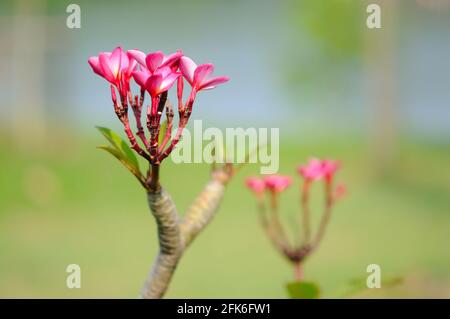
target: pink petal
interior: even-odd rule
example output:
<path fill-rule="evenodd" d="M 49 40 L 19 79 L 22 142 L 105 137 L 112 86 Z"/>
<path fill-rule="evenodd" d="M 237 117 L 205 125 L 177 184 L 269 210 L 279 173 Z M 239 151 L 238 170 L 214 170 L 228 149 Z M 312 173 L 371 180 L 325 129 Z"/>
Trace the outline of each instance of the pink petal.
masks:
<path fill-rule="evenodd" d="M 271 176 L 266 176 L 264 179 L 265 186 L 269 189 L 274 192 L 281 192 L 284 190 L 291 184 L 292 180 L 289 176 L 273 175 L 269 175 Z"/>
<path fill-rule="evenodd" d="M 160 89 L 160 92 L 163 92 L 169 90 L 173 85 L 177 79 L 181 74 L 179 73 L 172 73 L 169 75 L 162 81 Z"/>
<path fill-rule="evenodd" d="M 132 72 L 133 77 L 137 84 L 142 87 L 145 87 L 146 82 L 150 76 L 150 73 L 147 71 L 136 71 Z"/>
<path fill-rule="evenodd" d="M 231 78 L 224 76 L 221 77 L 216 77 L 211 79 L 204 82 L 199 89 L 211 89 L 218 85 L 227 82 Z"/>
<path fill-rule="evenodd" d="M 121 46 L 117 47 L 112 51 L 110 58 L 110 67 L 112 74 L 113 72 L 114 77 L 117 77 L 119 71 L 121 67 L 122 50 Z"/>
<path fill-rule="evenodd" d="M 161 66 L 162 63 L 164 58 L 164 54 L 160 51 L 156 51 L 158 52 L 151 53 L 147 55 L 145 59 L 148 69 L 153 73 L 157 68 Z"/>
<path fill-rule="evenodd" d="M 158 74 L 162 75 L 163 78 L 167 77 L 168 75 L 172 73 L 172 71 L 170 67 L 166 66 L 167 67 L 162 67 L 157 69 L 153 74 Z"/>
<path fill-rule="evenodd" d="M 323 174 L 322 161 L 316 158 L 312 158 L 308 161 L 308 165 L 299 166 L 298 171 L 303 177 L 304 178 L 308 180 L 317 180 L 322 178 Z"/>
<path fill-rule="evenodd" d="M 129 65 L 129 60 L 128 55 L 124 52 L 122 50 L 121 54 L 120 69 L 118 70 L 122 71 L 127 72 Z"/>
<path fill-rule="evenodd" d="M 131 58 L 135 60 L 141 65 L 145 67 L 146 67 L 146 63 L 145 60 L 146 56 L 145 53 L 142 52 L 136 49 L 132 49 L 134 50 L 128 50 L 127 53 L 128 56 L 131 60 Z"/>
<path fill-rule="evenodd" d="M 160 92 L 160 87 L 163 80 L 163 77 L 159 74 L 155 74 L 157 75 L 151 75 L 147 80 L 145 84 L 145 87 L 146 89 L 152 97 L 153 97 L 157 96 Z"/>
<path fill-rule="evenodd" d="M 182 56 L 180 60 L 180 70 L 182 74 L 191 85 L 193 84 L 194 74 L 195 71 L 197 67 L 193 60 L 185 56 Z"/>
<path fill-rule="evenodd" d="M 109 57 L 110 55 L 106 53 L 100 53 L 99 56 L 99 63 L 101 70 L 102 68 L 104 78 L 108 81 L 114 84 L 115 84 L 116 80 L 116 79 L 112 71 L 110 59 Z"/>
<path fill-rule="evenodd" d="M 193 79 L 194 84 L 198 86 L 199 87 L 203 85 L 203 83 L 206 79 L 214 70 L 214 65 L 210 64 L 203 64 L 199 66 L 198 66 L 194 73 L 194 81 Z"/>
<path fill-rule="evenodd" d="M 170 66 L 174 63 L 178 61 L 182 56 L 183 55 L 181 51 L 179 51 L 164 57 L 163 61 L 162 62 L 161 66 Z"/>
<path fill-rule="evenodd" d="M 103 72 L 99 64 L 99 60 L 97 56 L 93 56 L 88 59 L 88 63 L 89 63 L 94 72 L 95 73 L 103 77 Z"/>
<path fill-rule="evenodd" d="M 126 70 L 126 74 L 125 72 L 127 78 L 130 78 L 133 71 L 136 69 L 137 61 L 133 59 L 131 59 L 129 63 L 128 69 Z"/>
<path fill-rule="evenodd" d="M 247 187 L 251 189 L 254 193 L 259 194 L 261 194 L 265 189 L 265 185 L 264 181 L 258 178 L 254 177 L 250 177 L 249 179 L 248 177 L 245 183 Z"/>

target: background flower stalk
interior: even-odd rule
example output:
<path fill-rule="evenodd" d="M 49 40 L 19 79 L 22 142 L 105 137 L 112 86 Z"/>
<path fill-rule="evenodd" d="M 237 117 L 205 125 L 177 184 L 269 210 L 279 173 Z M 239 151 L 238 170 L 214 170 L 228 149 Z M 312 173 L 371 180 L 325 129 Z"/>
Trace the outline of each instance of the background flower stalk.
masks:
<path fill-rule="evenodd" d="M 345 187 L 341 184 L 334 186 L 334 176 L 339 167 L 338 161 L 311 159 L 307 165 L 299 166 L 298 172 L 303 179 L 303 183 L 300 189 L 300 204 L 301 210 L 299 218 L 300 222 L 300 226 L 303 234 L 297 234 L 297 238 L 293 241 L 289 239 L 280 220 L 280 213 L 278 207 L 279 198 L 281 193 L 289 187 L 292 182 L 291 178 L 287 176 L 276 175 L 268 176 L 264 178 L 253 177 L 246 179 L 246 186 L 252 191 L 256 198 L 258 206 L 259 215 L 263 229 L 275 248 L 293 265 L 295 282 L 301 283 L 304 279 L 303 263 L 319 246 L 324 236 L 332 214 L 332 210 L 337 199 L 341 198 L 345 192 Z M 310 210 L 311 188 L 317 181 L 323 181 L 324 191 L 324 206 L 322 215 L 316 231 L 315 232 L 311 224 Z M 269 205 L 266 205 L 264 195 L 268 196 Z M 270 213 L 266 210 L 268 206 Z"/>

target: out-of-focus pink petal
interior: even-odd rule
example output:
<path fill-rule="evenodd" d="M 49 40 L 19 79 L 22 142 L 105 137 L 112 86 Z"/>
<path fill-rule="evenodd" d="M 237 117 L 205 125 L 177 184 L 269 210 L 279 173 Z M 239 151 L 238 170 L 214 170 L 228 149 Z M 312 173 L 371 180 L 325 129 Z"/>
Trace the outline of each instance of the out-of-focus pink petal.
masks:
<path fill-rule="evenodd" d="M 271 191 L 276 193 L 284 191 L 291 184 L 292 180 L 289 176 L 275 175 L 269 175 L 271 176 L 266 176 L 264 179 L 265 186 Z"/>
<path fill-rule="evenodd" d="M 347 189 L 345 185 L 346 184 L 339 183 L 334 190 L 333 196 L 335 200 L 340 199 L 346 195 L 347 193 Z"/>
<path fill-rule="evenodd" d="M 298 167 L 298 171 L 302 176 L 305 180 L 317 180 L 322 178 L 324 174 L 323 169 L 322 161 L 316 158 L 312 158 L 308 161 L 308 165 L 303 165 Z"/>
<path fill-rule="evenodd" d="M 199 89 L 211 89 L 218 85 L 226 82 L 229 81 L 230 78 L 225 76 L 220 76 L 222 77 L 216 77 L 206 81 L 201 85 Z"/>
<path fill-rule="evenodd" d="M 338 170 L 340 165 L 339 161 L 329 160 L 330 159 L 326 159 L 322 161 L 322 167 L 324 174 L 333 174 Z"/>
<path fill-rule="evenodd" d="M 152 97 L 153 97 L 157 96 L 160 92 L 160 89 L 163 78 L 160 74 L 155 74 L 157 75 L 151 75 L 147 80 L 145 84 L 145 87 L 146 89 Z"/>
<path fill-rule="evenodd" d="M 103 76 L 104 76 L 106 80 L 114 84 L 116 83 L 116 78 L 113 73 L 112 70 L 110 59 L 110 55 L 105 53 L 100 53 L 98 58 L 99 64 L 100 67 L 103 72 Z"/>
<path fill-rule="evenodd" d="M 182 74 L 191 85 L 193 84 L 194 78 L 194 73 L 197 67 L 197 66 L 193 60 L 185 56 L 182 56 L 180 60 L 180 70 Z"/>
<path fill-rule="evenodd" d="M 198 88 L 199 87 L 203 85 L 203 83 L 206 79 L 214 70 L 214 65 L 212 64 L 201 64 L 203 65 L 199 65 L 194 72 L 194 78 L 193 80 L 195 86 L 196 84 Z"/>
<path fill-rule="evenodd" d="M 160 51 L 156 51 L 158 52 L 151 53 L 147 55 L 145 59 L 147 67 L 152 73 L 155 72 L 156 69 L 161 66 L 162 63 L 164 58 L 164 54 Z"/>
<path fill-rule="evenodd" d="M 163 92 L 169 90 L 173 85 L 177 79 L 181 74 L 179 73 L 172 73 L 165 78 L 164 78 L 161 84 L 160 91 L 161 92 Z"/>
<path fill-rule="evenodd" d="M 95 73 L 103 77 L 103 72 L 99 64 L 99 60 L 97 56 L 93 56 L 88 59 L 88 63 L 89 63 L 94 72 Z"/>
<path fill-rule="evenodd" d="M 322 161 L 322 171 L 325 178 L 328 183 L 331 183 L 336 172 L 339 168 L 340 167 L 340 163 L 341 162 L 332 160 L 326 159 Z"/>
<path fill-rule="evenodd" d="M 246 186 L 250 189 L 256 194 L 258 195 L 263 193 L 266 187 L 264 181 L 256 177 L 251 177 L 246 179 Z"/>
<path fill-rule="evenodd" d="M 133 77 L 137 84 L 142 87 L 145 87 L 146 83 L 146 82 L 150 76 L 150 74 L 149 72 L 145 70 L 146 71 L 136 71 L 132 72 Z"/>
<path fill-rule="evenodd" d="M 141 65 L 145 67 L 146 67 L 146 63 L 145 61 L 146 55 L 142 51 L 135 49 L 131 49 L 133 50 L 128 50 L 127 53 L 128 56 L 131 60 L 131 58 L 135 60 Z"/>

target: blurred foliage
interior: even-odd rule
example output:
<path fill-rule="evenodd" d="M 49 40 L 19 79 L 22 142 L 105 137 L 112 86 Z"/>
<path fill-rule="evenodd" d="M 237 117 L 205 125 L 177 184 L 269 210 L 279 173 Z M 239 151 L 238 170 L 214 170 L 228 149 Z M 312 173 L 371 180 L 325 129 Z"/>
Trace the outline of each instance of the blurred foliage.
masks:
<path fill-rule="evenodd" d="M 305 32 L 318 41 L 320 47 L 331 59 L 351 57 L 361 52 L 363 44 L 363 35 L 365 28 L 366 18 L 365 1 L 343 0 L 329 0 L 325 1 L 305 0 L 296 1 L 296 0 L 289 1 L 290 22 L 301 31 Z"/>
<path fill-rule="evenodd" d="M 286 287 L 288 291 L 290 297 L 294 299 L 318 299 L 320 296 L 320 290 L 316 283 L 312 282 L 308 282 L 304 281 L 306 282 L 294 282 L 288 283 Z"/>
<path fill-rule="evenodd" d="M 42 153 L 21 152 L 10 145 L 7 138 L 0 136 L 0 164 L 3 168 L 0 178 L 0 297 L 136 297 L 157 250 L 156 228 L 146 203 L 145 191 L 128 173 L 95 149 L 101 137 L 85 139 L 55 131 L 55 137 L 64 136 L 64 143 L 50 141 Z M 306 280 L 320 283 L 323 298 L 336 297 L 335 293 L 349 278 L 366 276 L 366 265 L 377 262 L 382 268 L 383 276 L 418 274 L 403 285 L 361 292 L 379 297 L 421 296 L 448 297 L 450 289 L 450 253 L 448 249 L 450 220 L 450 171 L 442 170 L 450 160 L 450 150 L 439 145 L 403 143 L 399 145 L 399 159 L 388 179 L 373 179 L 367 160 L 367 148 L 357 137 L 305 134 L 300 141 L 283 140 L 280 149 L 281 174 L 295 174 L 293 168 L 311 156 L 338 158 L 343 162 L 338 178 L 348 186 L 349 195 L 337 205 L 328 232 L 317 254 L 304 265 Z M 181 261 L 167 297 L 194 298 L 246 297 L 261 298 L 286 298 L 285 283 L 293 279 L 291 265 L 281 258 L 267 240 L 258 222 L 256 204 L 253 197 L 243 186 L 244 178 L 258 172 L 258 165 L 246 165 L 230 184 L 219 212 Z M 178 210 L 182 213 L 208 180 L 209 165 L 176 165 L 168 159 L 161 169 L 161 181 L 177 203 Z M 298 187 L 292 187 L 281 197 L 281 213 L 286 223 L 298 213 Z M 65 269 L 70 262 L 80 264 L 82 271 L 82 289 L 67 289 Z M 320 215 L 313 205 L 312 216 L 315 223 Z M 318 187 L 314 193 L 322 194 Z"/>
<path fill-rule="evenodd" d="M 305 85 L 307 81 L 311 85 L 323 84 L 324 78 L 331 77 L 336 84 L 336 77 L 342 72 L 340 68 L 342 64 L 357 60 L 360 56 L 364 45 L 364 34 L 366 19 L 365 1 L 343 0 L 316 1 L 312 0 L 288 1 L 287 14 L 289 23 L 298 34 L 306 35 L 309 41 L 298 44 L 293 37 L 291 47 L 287 51 L 289 55 L 287 61 L 295 60 L 299 67 L 292 68 L 290 64 L 286 70 L 290 84 L 300 82 Z M 301 59 L 295 59 L 295 56 L 301 56 Z"/>
<path fill-rule="evenodd" d="M 359 278 L 355 278 L 350 280 L 345 287 L 341 288 L 341 289 L 337 294 L 338 297 L 342 297 L 347 298 L 358 294 L 366 291 L 370 288 L 367 287 L 367 277 L 361 277 Z M 403 277 L 387 277 L 389 278 L 382 277 L 381 284 L 381 288 L 391 288 L 403 284 L 405 280 Z"/>

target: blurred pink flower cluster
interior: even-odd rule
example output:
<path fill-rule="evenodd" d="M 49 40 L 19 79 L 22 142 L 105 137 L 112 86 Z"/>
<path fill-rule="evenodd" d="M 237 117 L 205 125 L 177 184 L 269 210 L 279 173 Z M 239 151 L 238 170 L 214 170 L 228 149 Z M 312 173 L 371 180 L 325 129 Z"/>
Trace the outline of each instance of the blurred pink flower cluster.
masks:
<path fill-rule="evenodd" d="M 276 175 L 270 175 L 263 178 L 251 177 L 246 180 L 246 186 L 252 190 L 258 196 L 262 194 L 265 190 L 269 191 L 273 193 L 278 193 L 284 191 L 292 183 L 292 179 L 288 176 Z"/>
<path fill-rule="evenodd" d="M 340 162 L 328 159 L 321 160 L 316 158 L 311 158 L 307 164 L 298 166 L 297 171 L 304 180 L 306 187 L 310 186 L 311 182 L 323 179 L 325 180 L 326 184 L 332 184 L 335 174 L 340 166 Z M 266 190 L 273 193 L 278 193 L 283 191 L 290 186 L 292 182 L 292 178 L 288 176 L 276 175 L 270 175 L 262 178 L 256 177 L 247 178 L 246 182 L 246 186 L 258 196 L 260 196 Z M 335 190 L 335 194 L 342 195 L 345 193 L 345 186 L 342 184 L 338 184 Z"/>
<path fill-rule="evenodd" d="M 342 184 L 334 185 L 335 176 L 340 166 L 339 162 L 335 160 L 311 158 L 307 164 L 298 166 L 297 171 L 303 180 L 303 185 L 300 189 L 300 198 L 301 208 L 300 221 L 301 229 L 303 234 L 302 238 L 291 241 L 285 231 L 282 223 L 279 219 L 279 194 L 288 188 L 292 183 L 292 178 L 288 176 L 276 175 L 270 175 L 262 178 L 256 177 L 247 178 L 245 182 L 247 187 L 255 194 L 258 202 L 258 207 L 262 224 L 269 238 L 277 249 L 290 261 L 295 265 L 295 279 L 301 281 L 303 276 L 301 264 L 318 246 L 322 239 L 331 216 L 331 212 L 336 200 L 344 196 L 346 192 L 346 187 Z M 313 183 L 324 180 L 324 210 L 317 231 L 313 234 L 310 218 L 310 191 Z M 267 214 L 264 196 L 265 193 L 269 195 L 270 204 L 269 206 L 270 214 Z"/>
<path fill-rule="evenodd" d="M 300 165 L 297 170 L 300 175 L 306 180 L 310 181 L 315 180 L 319 180 L 323 178 L 328 182 L 331 182 L 336 172 L 339 168 L 340 162 L 327 159 L 322 160 L 315 158 L 309 160 L 308 164 L 304 165 Z"/>
<path fill-rule="evenodd" d="M 168 55 L 158 51 L 147 54 L 136 49 L 125 51 L 120 47 L 116 47 L 112 52 L 100 52 L 98 56 L 89 57 L 88 62 L 94 72 L 108 81 L 111 86 L 111 94 L 116 113 L 124 125 L 126 133 L 135 151 L 156 165 L 169 154 L 179 140 L 182 130 L 186 125 L 191 113 L 196 96 L 199 91 L 213 88 L 218 85 L 227 82 L 230 78 L 223 76 L 213 78 L 214 64 L 202 64 L 197 66 L 189 57 L 184 56 L 181 51 Z M 166 104 L 167 92 L 177 82 L 178 109 L 180 117 L 179 130 L 168 147 L 164 150 L 169 138 L 165 139 L 165 145 L 157 145 L 159 128 L 162 113 Z M 147 109 L 147 125 L 150 135 L 150 139 L 146 139 L 140 120 L 145 91 L 150 95 L 151 103 Z M 132 106 L 138 130 L 137 134 L 147 150 L 142 149 L 136 141 L 133 133 L 129 127 L 128 112 L 128 105 Z M 187 101 L 183 103 L 184 79 L 190 84 L 191 90 Z M 140 95 L 133 96 L 130 83 L 132 77 L 140 89 Z M 120 102 L 116 97 L 116 89 L 119 94 Z"/>

